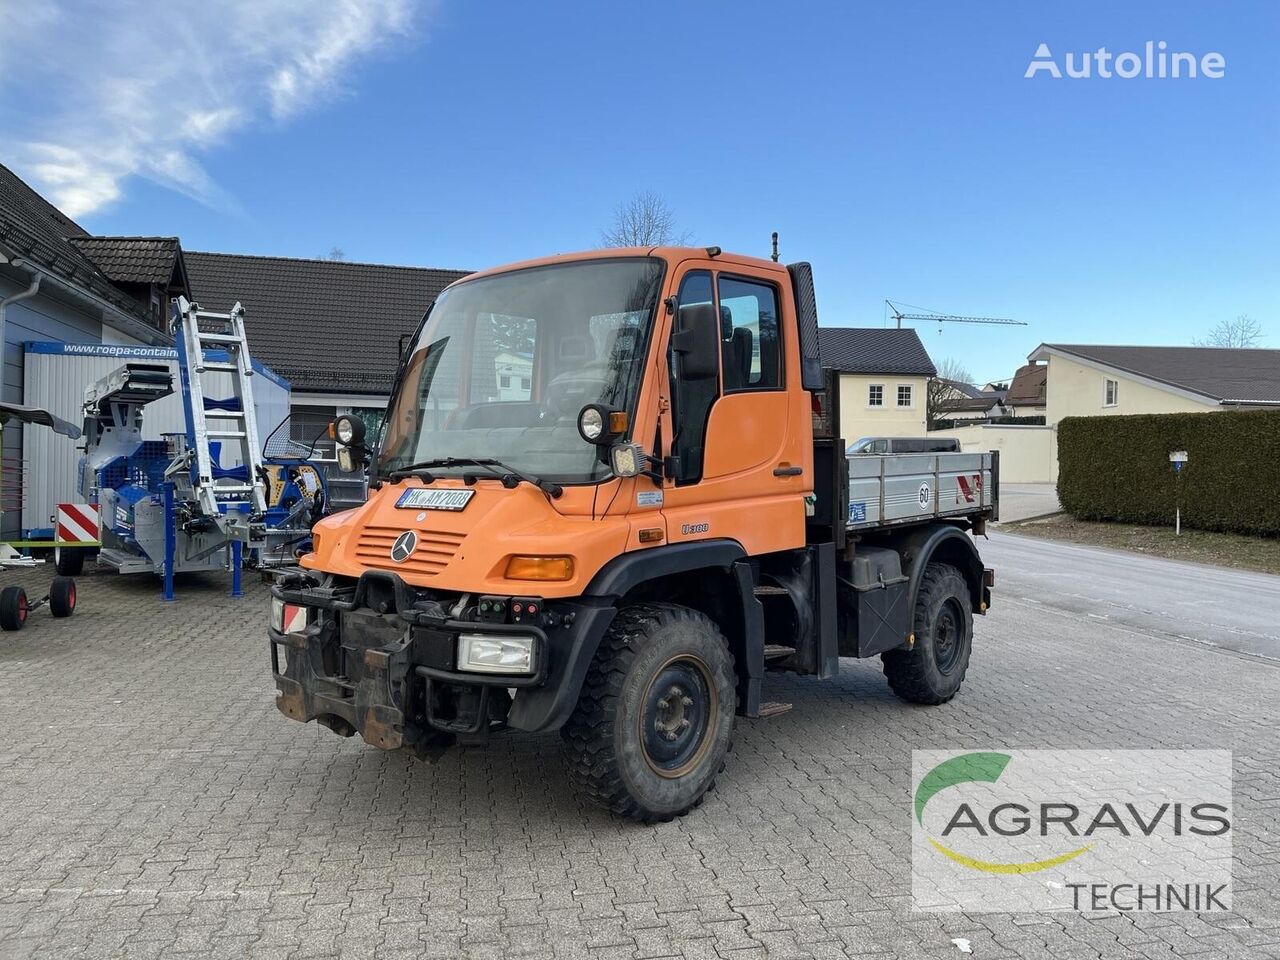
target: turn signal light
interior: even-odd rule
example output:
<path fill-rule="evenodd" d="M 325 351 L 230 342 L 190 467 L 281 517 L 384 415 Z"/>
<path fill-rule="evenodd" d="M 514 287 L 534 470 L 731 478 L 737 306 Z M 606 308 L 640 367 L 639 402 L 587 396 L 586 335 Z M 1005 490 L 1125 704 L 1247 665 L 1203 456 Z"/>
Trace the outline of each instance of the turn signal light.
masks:
<path fill-rule="evenodd" d="M 572 579 L 574 572 L 574 562 L 572 557 L 562 556 L 531 556 L 515 555 L 508 560 L 505 575 L 507 579 L 541 581 L 566 581 Z"/>
<path fill-rule="evenodd" d="M 627 432 L 628 426 L 628 414 L 624 411 L 614 411 L 609 414 L 609 429 L 611 433 L 621 436 Z"/>

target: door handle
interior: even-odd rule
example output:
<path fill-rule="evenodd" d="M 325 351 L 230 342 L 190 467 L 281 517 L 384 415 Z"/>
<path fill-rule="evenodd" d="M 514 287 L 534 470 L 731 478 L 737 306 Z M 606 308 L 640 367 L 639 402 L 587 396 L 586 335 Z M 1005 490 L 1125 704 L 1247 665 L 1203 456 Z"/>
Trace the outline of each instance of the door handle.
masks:
<path fill-rule="evenodd" d="M 773 469 L 773 475 L 777 477 L 782 477 L 799 476 L 804 472 L 802 466 L 793 466 L 785 462 L 783 462 Z"/>

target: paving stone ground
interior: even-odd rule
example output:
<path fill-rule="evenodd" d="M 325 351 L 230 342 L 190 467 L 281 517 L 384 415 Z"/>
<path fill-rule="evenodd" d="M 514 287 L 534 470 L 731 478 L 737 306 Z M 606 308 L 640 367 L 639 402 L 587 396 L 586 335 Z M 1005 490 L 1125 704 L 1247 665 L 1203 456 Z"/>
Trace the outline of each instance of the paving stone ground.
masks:
<path fill-rule="evenodd" d="M 729 766 L 705 805 L 679 822 L 649 827 L 622 822 L 582 802 L 567 786 L 557 735 L 500 737 L 487 749 L 456 750 L 432 767 L 287 720 L 275 711 L 264 630 L 268 594 L 256 582 L 236 601 L 218 576 L 181 585 L 179 603 L 162 604 L 154 581 L 95 573 L 81 578 L 80 609 L 72 620 L 56 621 L 40 610 L 21 633 L 0 635 L 0 958 L 30 957 L 538 957 L 617 958 L 964 957 L 953 940 L 966 940 L 974 958 L 1280 958 L 1280 746 L 1280 668 L 1243 657 L 1138 637 L 1123 629 L 1011 599 L 981 621 L 968 681 L 957 700 L 938 708 L 911 707 L 891 697 L 875 664 L 846 661 L 839 681 L 771 677 L 765 696 L 795 703 L 794 711 L 773 720 L 740 722 Z M 1234 751 L 1236 821 L 1234 914 L 938 915 L 911 911 L 908 802 L 912 748 L 1228 748 Z M 38 570 L 2 574 L 34 592 L 49 576 Z"/>

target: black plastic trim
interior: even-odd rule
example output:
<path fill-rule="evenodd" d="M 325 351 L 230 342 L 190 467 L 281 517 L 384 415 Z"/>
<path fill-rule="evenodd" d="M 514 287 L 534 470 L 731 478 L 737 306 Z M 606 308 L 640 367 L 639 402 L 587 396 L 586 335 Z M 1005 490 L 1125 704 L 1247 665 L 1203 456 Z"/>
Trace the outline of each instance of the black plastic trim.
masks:
<path fill-rule="evenodd" d="M 622 596 L 642 583 L 668 575 L 706 568 L 729 569 L 733 563 L 746 558 L 746 552 L 739 542 L 726 539 L 716 539 L 681 543 L 626 553 L 607 563 L 594 577 L 583 592 L 584 596 L 611 597 Z"/>

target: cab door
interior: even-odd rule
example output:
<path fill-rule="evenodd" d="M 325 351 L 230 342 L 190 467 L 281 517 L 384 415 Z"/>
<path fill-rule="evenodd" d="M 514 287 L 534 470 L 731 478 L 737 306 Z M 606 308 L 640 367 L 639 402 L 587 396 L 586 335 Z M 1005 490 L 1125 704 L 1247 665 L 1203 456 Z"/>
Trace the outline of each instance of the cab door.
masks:
<path fill-rule="evenodd" d="M 739 541 L 751 555 L 801 546 L 804 541 L 805 462 L 808 455 L 803 418 L 809 414 L 797 399 L 806 395 L 788 381 L 789 358 L 785 346 L 797 342 L 783 327 L 784 292 L 778 284 L 711 261 L 687 264 L 678 286 L 678 308 L 713 303 L 720 319 L 720 376 L 696 381 L 681 377 L 679 356 L 667 347 L 671 439 L 665 441 L 669 467 L 663 488 L 668 543 L 727 538 Z"/>

